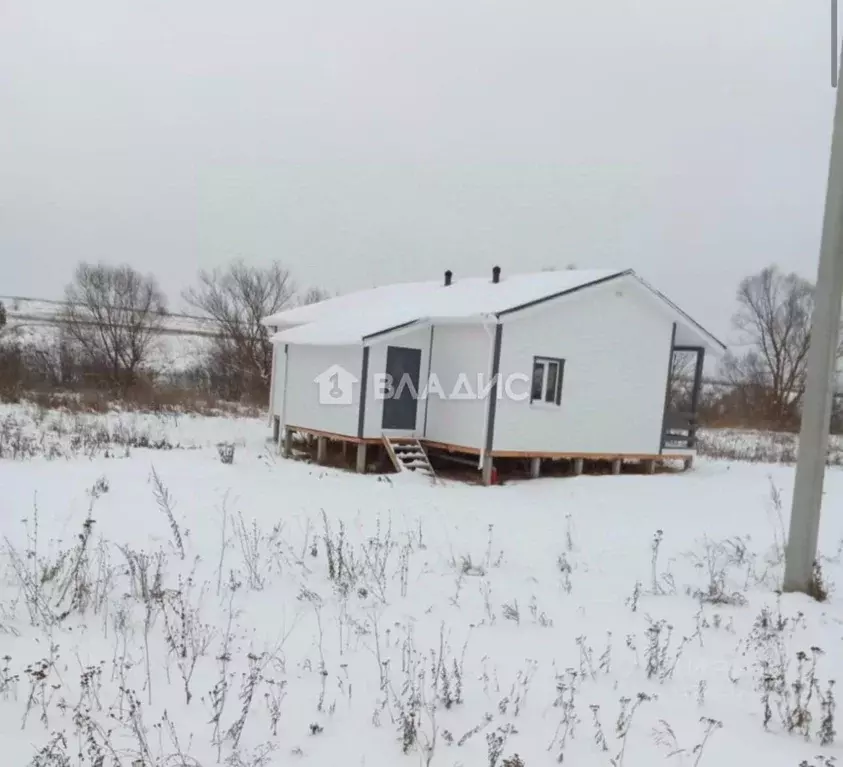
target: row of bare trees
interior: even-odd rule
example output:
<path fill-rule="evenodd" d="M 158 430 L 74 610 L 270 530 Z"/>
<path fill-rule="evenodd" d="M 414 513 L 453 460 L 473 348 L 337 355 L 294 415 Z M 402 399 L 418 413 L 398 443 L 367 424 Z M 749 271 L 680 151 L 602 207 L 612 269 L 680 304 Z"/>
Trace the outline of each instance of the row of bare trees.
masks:
<path fill-rule="evenodd" d="M 794 273 L 784 273 L 773 265 L 742 280 L 737 291 L 737 308 L 731 322 L 736 333 L 736 343 L 723 360 L 722 375 L 730 385 L 730 404 L 733 409 L 744 414 L 756 425 L 782 429 L 795 429 L 799 423 L 806 382 L 807 360 L 814 303 L 814 284 Z M 838 359 L 843 350 L 838 347 Z"/>
<path fill-rule="evenodd" d="M 80 263 L 65 291 L 65 304 L 59 316 L 60 341 L 50 350 L 4 344 L 4 366 L 44 370 L 43 376 L 75 384 L 96 382 L 123 394 L 150 372 L 149 362 L 168 315 L 166 298 L 153 275 L 145 275 L 128 266 Z M 200 272 L 196 284 L 183 292 L 184 302 L 208 321 L 209 341 L 206 359 L 191 374 L 194 383 L 201 383 L 222 399 L 262 401 L 268 390 L 272 361 L 272 347 L 268 329 L 261 324 L 261 318 L 298 304 L 317 302 L 328 294 L 314 287 L 300 294 L 288 270 L 276 262 L 261 268 L 237 260 L 224 269 Z M 0 332 L 6 315 L 0 307 Z"/>
<path fill-rule="evenodd" d="M 797 427 L 804 392 L 811 319 L 814 307 L 814 286 L 802 277 L 771 266 L 742 280 L 737 291 L 737 309 L 733 317 L 735 341 L 718 375 L 728 386 L 705 397 L 703 415 L 720 422 L 788 429 Z M 167 316 L 167 301 L 155 278 L 128 267 L 81 263 L 66 289 L 59 348 L 49 356 L 43 349 L 18 350 L 17 366 L 50 368 L 52 377 L 63 382 L 95 379 L 125 393 L 148 368 L 151 353 Z M 298 290 L 289 271 L 278 262 L 259 268 L 237 260 L 224 269 L 200 272 L 196 284 L 181 294 L 187 305 L 207 320 L 212 333 L 205 361 L 192 375 L 193 380 L 223 399 L 265 401 L 272 365 L 272 349 L 268 329 L 261 324 L 261 318 L 297 304 L 318 302 L 328 296 L 322 289 Z M 675 370 L 674 381 L 685 383 L 693 371 Z M 3 366 L 8 371 L 14 367 L 7 348 Z M 7 321 L 0 303 L 0 336 Z"/>
<path fill-rule="evenodd" d="M 75 347 L 84 365 L 91 371 L 104 376 L 116 387 L 126 388 L 132 384 L 141 368 L 147 360 L 151 347 L 159 332 L 162 319 L 166 313 L 166 300 L 154 277 L 142 275 L 128 266 L 111 266 L 82 263 L 77 268 L 73 280 L 65 290 L 66 304 L 61 316 L 62 328 L 71 347 Z"/>
<path fill-rule="evenodd" d="M 814 303 L 814 285 L 795 273 L 785 273 L 775 266 L 770 266 L 741 280 L 736 293 L 737 307 L 732 317 L 733 333 L 729 350 L 717 370 L 708 370 L 707 381 L 700 394 L 698 417 L 703 425 L 735 426 L 794 431 L 799 425 L 806 381 L 807 360 Z M 675 353 L 673 359 L 669 407 L 676 412 L 689 412 L 691 403 L 696 353 Z M 843 432 L 843 392 L 835 396 L 832 411 L 832 428 L 837 433 Z M 843 355 L 843 345 L 838 350 L 838 359 Z"/>
<path fill-rule="evenodd" d="M 182 295 L 187 304 L 212 321 L 217 333 L 210 348 L 206 366 L 213 388 L 228 399 L 240 399 L 245 395 L 263 397 L 268 391 L 272 365 L 272 346 L 268 329 L 260 323 L 263 318 L 297 304 L 311 304 L 322 300 L 329 295 L 319 288 L 311 288 L 302 294 L 298 293 L 289 271 L 276 262 L 263 269 L 249 266 L 238 260 L 223 271 L 200 272 L 197 285 L 186 290 Z"/>
<path fill-rule="evenodd" d="M 814 304 L 814 285 L 797 274 L 783 272 L 775 266 L 770 266 L 741 280 L 736 293 L 737 307 L 732 318 L 733 337 L 731 345 L 712 381 L 703 389 L 699 414 L 702 424 L 740 426 L 793 431 L 799 427 L 806 380 L 807 357 Z M 687 410 L 693 376 L 693 355 L 684 356 L 677 354 L 674 358 L 672 405 L 677 410 Z M 832 426 L 838 433 L 843 427 L 843 399 L 838 394 L 834 401 Z M 840 346 L 838 358 L 843 350 Z"/>

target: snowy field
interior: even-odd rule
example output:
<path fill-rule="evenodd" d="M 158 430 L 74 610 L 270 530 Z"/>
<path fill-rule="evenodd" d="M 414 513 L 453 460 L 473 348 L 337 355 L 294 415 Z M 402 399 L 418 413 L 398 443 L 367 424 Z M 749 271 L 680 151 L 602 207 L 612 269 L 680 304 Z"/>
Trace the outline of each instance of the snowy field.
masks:
<path fill-rule="evenodd" d="M 0 410 L 0 516 L 4 536 L 0 564 L 0 733 L 3 766 L 165 767 L 291 765 L 484 767 L 708 765 L 831 766 L 843 757 L 836 733 L 832 682 L 843 671 L 843 611 L 832 584 L 841 580 L 843 470 L 830 468 L 821 541 L 823 572 L 833 591 L 823 605 L 797 595 L 776 596 L 794 470 L 788 465 L 700 460 L 691 473 L 542 479 L 489 488 L 448 483 L 432 486 L 414 477 L 358 476 L 279 458 L 268 445 L 264 420 L 121 414 L 81 416 L 8 407 Z M 234 444 L 233 464 L 221 462 L 218 442 Z"/>
<path fill-rule="evenodd" d="M 193 369 L 202 363 L 207 354 L 214 326 L 211 321 L 188 315 L 169 313 L 162 319 L 162 331 L 152 343 L 146 362 L 149 368 L 163 375 L 176 375 Z M 48 348 L 59 341 L 60 330 L 59 314 L 63 306 L 61 302 L 18 297 L 0 296 L 7 312 L 8 329 L 20 343 L 40 348 Z"/>
<path fill-rule="evenodd" d="M 267 422 L 263 418 L 211 416 L 177 412 L 148 413 L 115 410 L 108 413 L 71 412 L 67 410 L 51 410 L 28 403 L 17 405 L 0 404 L 0 457 L 16 460 L 38 457 L 50 459 L 84 457 L 126 457 L 134 446 L 160 450 L 208 448 L 223 443 L 239 445 L 264 443 L 267 433 Z"/>
<path fill-rule="evenodd" d="M 798 435 L 785 432 L 762 431 L 747 429 L 702 429 L 699 433 L 698 451 L 710 458 L 748 461 L 796 463 L 799 442 Z M 843 465 L 843 444 L 839 435 L 832 435 L 829 441 L 828 464 L 838 466 Z"/>

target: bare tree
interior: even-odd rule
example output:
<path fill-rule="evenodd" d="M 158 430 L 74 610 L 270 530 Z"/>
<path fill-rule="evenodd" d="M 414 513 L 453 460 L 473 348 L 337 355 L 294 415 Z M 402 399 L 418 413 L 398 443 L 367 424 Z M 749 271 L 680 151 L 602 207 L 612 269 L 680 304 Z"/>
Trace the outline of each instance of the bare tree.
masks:
<path fill-rule="evenodd" d="M 7 316 L 4 304 L 0 301 L 0 332 L 1 334 L 7 323 Z"/>
<path fill-rule="evenodd" d="M 266 392 L 270 378 L 272 363 L 272 348 L 269 329 L 260 323 L 263 318 L 294 304 L 295 289 L 290 273 L 276 261 L 264 268 L 249 266 L 239 259 L 226 269 L 199 273 L 199 284 L 185 291 L 183 297 L 192 306 L 212 319 L 217 327 L 218 335 L 211 350 L 209 364 L 213 384 L 226 396 L 235 399 L 247 394 L 260 397 Z"/>
<path fill-rule="evenodd" d="M 133 383 L 140 369 L 147 360 L 166 311 L 166 301 L 154 277 L 150 275 L 145 276 L 128 266 L 94 265 L 82 262 L 77 268 L 73 280 L 65 289 L 66 304 L 61 316 L 66 337 L 79 353 L 88 368 L 106 376 L 114 386 L 125 388 Z"/>
<path fill-rule="evenodd" d="M 332 297 L 331 293 L 321 288 L 315 287 L 311 287 L 302 296 L 299 303 L 302 305 L 309 305 L 319 303 Z"/>
<path fill-rule="evenodd" d="M 676 412 L 688 412 L 690 409 L 695 370 L 695 354 L 691 352 L 675 352 L 672 357 L 671 363 L 670 380 L 669 409 Z"/>
<path fill-rule="evenodd" d="M 810 282 L 793 273 L 785 274 L 772 266 L 742 280 L 737 291 L 738 309 L 731 320 L 745 349 L 742 353 L 726 355 L 723 370 L 728 380 L 739 388 L 744 406 L 778 426 L 793 426 L 798 420 L 805 387 L 806 366 L 814 301 L 814 288 Z"/>

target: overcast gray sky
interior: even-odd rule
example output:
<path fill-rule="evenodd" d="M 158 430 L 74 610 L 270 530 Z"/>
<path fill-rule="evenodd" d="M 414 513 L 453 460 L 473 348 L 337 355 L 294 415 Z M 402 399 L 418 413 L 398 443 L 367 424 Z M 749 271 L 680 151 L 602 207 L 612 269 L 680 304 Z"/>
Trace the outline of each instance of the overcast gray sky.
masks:
<path fill-rule="evenodd" d="M 813 278 L 818 254 L 834 94 L 830 86 L 829 3 L 820 0 L 353 0 L 0 0 L 0 293 L 58 298 L 78 259 L 126 262 L 156 274 L 174 304 L 199 267 L 214 267 L 238 255 L 258 265 L 278 257 L 301 282 L 343 291 L 385 282 L 487 272 L 496 263 L 507 272 L 568 265 L 632 267 L 716 332 L 727 336 L 737 280 L 771 262 Z"/>

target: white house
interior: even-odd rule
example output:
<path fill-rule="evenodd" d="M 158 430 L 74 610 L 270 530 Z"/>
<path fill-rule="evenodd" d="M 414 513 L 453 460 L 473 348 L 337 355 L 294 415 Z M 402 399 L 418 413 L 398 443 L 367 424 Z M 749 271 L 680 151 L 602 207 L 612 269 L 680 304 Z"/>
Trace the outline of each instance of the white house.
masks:
<path fill-rule="evenodd" d="M 724 344 L 630 270 L 568 270 L 503 276 L 497 266 L 488 278 L 455 279 L 446 271 L 444 281 L 387 285 L 284 311 L 262 321 L 275 330 L 270 412 L 278 442 L 288 455 L 294 431 L 319 436 L 321 456 L 328 438 L 358 444 L 358 471 L 366 468 L 366 445 L 384 445 L 397 438 L 414 439 L 425 449 L 470 457 L 491 483 L 494 458 L 530 458 L 536 475 L 543 459 L 572 458 L 577 471 L 587 459 L 610 459 L 618 472 L 622 460 L 652 462 L 678 456 L 690 460 L 694 453 L 695 413 L 667 414 L 671 362 L 676 351 L 697 352 L 696 383 L 691 410 L 695 412 L 705 354 L 722 355 Z"/>

